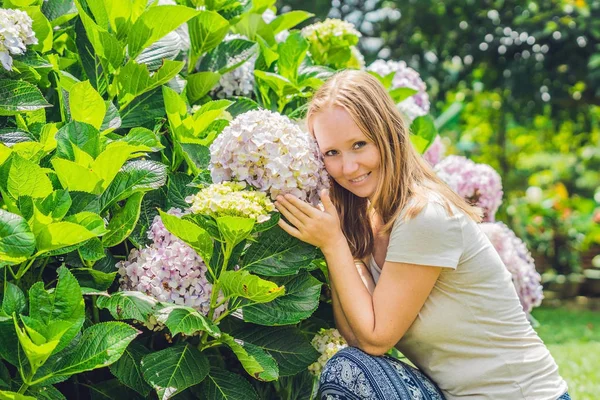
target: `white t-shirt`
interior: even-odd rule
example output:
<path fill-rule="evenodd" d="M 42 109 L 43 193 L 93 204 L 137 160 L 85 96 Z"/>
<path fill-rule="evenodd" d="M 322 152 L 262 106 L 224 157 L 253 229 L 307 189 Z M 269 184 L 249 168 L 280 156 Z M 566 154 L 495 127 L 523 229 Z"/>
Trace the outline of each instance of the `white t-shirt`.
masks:
<path fill-rule="evenodd" d="M 439 386 L 447 399 L 554 400 L 567 391 L 567 384 L 560 376 L 555 361 L 526 318 L 508 272 L 494 248 L 475 222 L 457 209 L 451 217 L 437 200 L 431 200 L 415 218 L 402 222 L 399 217 L 391 232 L 385 261 L 444 267 L 433 289 L 414 322 L 395 347 L 400 351 Z M 368 267 L 377 283 L 381 271 L 371 256 Z"/>

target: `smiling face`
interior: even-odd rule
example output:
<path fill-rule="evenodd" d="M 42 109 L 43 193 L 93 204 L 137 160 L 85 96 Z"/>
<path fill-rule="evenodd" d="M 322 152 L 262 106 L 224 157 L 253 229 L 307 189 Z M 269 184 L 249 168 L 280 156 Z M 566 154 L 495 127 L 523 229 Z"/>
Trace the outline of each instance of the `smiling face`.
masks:
<path fill-rule="evenodd" d="M 312 129 L 323 157 L 326 169 L 330 176 L 341 186 L 357 196 L 363 198 L 370 198 L 376 191 L 380 175 L 380 167 L 381 159 L 380 154 L 374 142 L 369 139 L 360 129 L 346 110 L 337 106 L 332 106 L 316 114 L 312 119 Z"/>

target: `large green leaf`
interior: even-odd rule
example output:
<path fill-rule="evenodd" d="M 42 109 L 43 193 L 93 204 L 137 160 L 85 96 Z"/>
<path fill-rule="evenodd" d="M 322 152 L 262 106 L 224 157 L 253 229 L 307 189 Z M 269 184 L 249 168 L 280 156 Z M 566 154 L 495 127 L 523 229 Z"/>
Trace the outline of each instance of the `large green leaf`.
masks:
<path fill-rule="evenodd" d="M 239 329 L 232 333 L 236 338 L 253 343 L 269 353 L 278 363 L 280 376 L 291 376 L 307 369 L 308 366 L 317 360 L 319 354 L 301 332 L 295 327 L 267 327 L 245 324 L 243 329 Z"/>
<path fill-rule="evenodd" d="M 86 211 L 82 211 L 76 214 L 70 215 L 64 218 L 64 221 L 71 222 L 78 224 L 84 227 L 95 235 L 100 236 L 104 235 L 107 231 L 106 229 L 104 220 L 101 216 L 94 212 Z"/>
<path fill-rule="evenodd" d="M 55 190 L 37 205 L 38 210 L 44 214 L 51 217 L 55 220 L 59 220 L 63 218 L 67 213 L 72 204 L 72 200 L 70 195 L 68 191 L 64 190 Z"/>
<path fill-rule="evenodd" d="M 390 96 L 394 101 L 395 103 L 399 103 L 417 93 L 418 93 L 418 90 L 412 88 L 406 87 L 398 87 L 400 88 L 396 88 L 389 91 Z"/>
<path fill-rule="evenodd" d="M 156 134 L 150 130 L 142 127 L 137 127 L 130 130 L 121 140 L 122 141 L 134 146 L 143 146 L 147 147 L 148 151 L 158 151 L 164 149 L 164 146 L 160 142 L 160 140 Z"/>
<path fill-rule="evenodd" d="M 209 373 L 205 380 L 200 384 L 199 391 L 207 400 L 260 400 L 252 385 L 246 379 L 239 375 L 220 368 L 211 368 Z"/>
<path fill-rule="evenodd" d="M 95 234 L 84 227 L 75 223 L 63 221 L 59 222 L 55 222 L 43 227 L 37 235 L 36 238 L 38 255 L 54 250 L 70 246 L 84 242 L 89 239 L 96 236 Z"/>
<path fill-rule="evenodd" d="M 220 334 L 220 330 L 216 325 L 197 310 L 193 308 L 184 306 L 168 304 L 164 304 L 155 314 L 156 320 L 167 326 L 173 336 L 179 333 L 190 336 L 198 332 L 207 332 L 212 336 L 217 338 Z"/>
<path fill-rule="evenodd" d="M 92 86 L 88 80 L 77 83 L 71 87 L 69 94 L 69 103 L 72 119 L 78 121 L 90 124 L 99 130 L 106 114 L 106 105 L 103 99 L 97 91 Z"/>
<path fill-rule="evenodd" d="M 185 389 L 189 387 L 200 383 L 207 375 L 210 369 L 208 359 L 194 347 L 186 345 L 173 347 L 146 355 L 142 359 L 141 363 L 143 376 L 146 380 L 158 393 L 159 399 L 164 400 L 168 399 Z"/>
<path fill-rule="evenodd" d="M 34 378 L 44 384 L 48 384 L 62 381 L 73 375 L 110 365 L 119 359 L 131 341 L 142 332 L 124 323 L 112 321 L 93 325 L 84 331 L 81 339 L 73 349 L 66 354 L 57 354 L 49 359 L 47 363 L 40 369 Z"/>
<path fill-rule="evenodd" d="M 24 294 L 22 290 L 17 286 L 10 282 L 5 282 L 5 290 L 3 295 L 2 306 L 2 311 L 7 315 L 12 315 L 13 313 L 20 314 L 24 312 L 26 308 L 26 299 Z"/>
<path fill-rule="evenodd" d="M 92 288 L 98 291 L 106 291 L 113 283 L 118 271 L 116 271 L 109 273 L 90 268 L 71 268 L 71 271 L 83 287 Z M 77 249 L 81 252 L 83 246 Z M 101 256 L 105 256 L 103 252 Z"/>
<path fill-rule="evenodd" d="M 223 332 L 221 336 L 218 340 L 230 347 L 248 374 L 256 379 L 264 381 L 271 381 L 276 380 L 279 376 L 279 370 L 275 359 L 269 354 L 259 347 L 235 338 Z"/>
<path fill-rule="evenodd" d="M 166 208 L 169 209 L 174 207 L 176 208 L 185 209 L 189 207 L 189 203 L 186 202 L 185 199 L 198 191 L 198 189 L 187 185 L 192 182 L 192 177 L 183 173 L 176 173 L 169 175 L 167 186 L 167 203 Z"/>
<path fill-rule="evenodd" d="M 201 71 L 211 71 L 216 72 L 222 75 L 240 66 L 257 53 L 258 49 L 258 45 L 254 42 L 243 39 L 233 39 L 221 43 L 202 58 L 198 69 Z"/>
<path fill-rule="evenodd" d="M 33 253 L 35 249 L 35 237 L 26 221 L 20 216 L 0 209 L 0 260 L 5 260 L 5 257 L 9 259 L 22 259 L 22 262 Z"/>
<path fill-rule="evenodd" d="M 217 46 L 225 37 L 229 29 L 229 22 L 215 11 L 202 11 L 199 15 L 192 19 L 188 23 L 191 47 L 194 60 L 199 58 L 203 54 Z"/>
<path fill-rule="evenodd" d="M 243 259 L 243 268 L 248 271 L 267 276 L 276 276 L 295 275 L 303 268 L 310 268 L 311 262 L 318 256 L 319 252 L 317 248 L 293 237 L 278 227 L 274 227 L 269 230 L 261 234 L 258 241 L 252 244 L 247 250 Z"/>
<path fill-rule="evenodd" d="M 141 367 L 141 359 L 151 352 L 144 346 L 136 341 L 132 341 L 127 348 L 121 358 L 109 367 L 111 373 L 119 379 L 123 383 L 145 397 L 147 396 L 152 389 L 146 382 L 143 377 Z"/>
<path fill-rule="evenodd" d="M 94 194 L 98 194 L 102 193 L 103 180 L 100 176 L 88 167 L 79 164 L 70 160 L 59 158 L 53 158 L 51 161 L 53 167 L 62 187 L 71 191 L 79 191 Z"/>
<path fill-rule="evenodd" d="M 184 220 L 178 217 L 160 211 L 161 219 L 166 229 L 178 238 L 182 240 L 196 251 L 207 264 L 210 260 L 213 249 L 213 243 L 210 235 L 203 228 L 188 220 Z"/>
<path fill-rule="evenodd" d="M 279 286 L 273 282 L 265 280 L 255 275 L 250 274 L 246 271 L 225 271 L 220 275 L 219 284 L 225 297 L 242 297 L 247 299 L 254 303 L 267 303 L 285 294 L 285 290 L 283 286 Z"/>
<path fill-rule="evenodd" d="M 120 111 L 121 117 L 121 128 L 130 128 L 142 126 L 151 123 L 158 119 L 163 118 L 165 114 L 165 108 L 162 94 L 162 90 L 160 87 L 143 94 L 137 97 L 126 107 Z"/>
<path fill-rule="evenodd" d="M 41 386 L 43 387 L 37 386 L 29 387 L 25 393 L 29 395 L 33 395 L 36 399 L 41 400 L 67 400 L 65 396 L 57 389 L 53 386 L 49 385 L 50 386 Z M 50 2 L 53 0 L 49 0 Z"/>
<path fill-rule="evenodd" d="M 154 219 L 158 214 L 158 210 L 166 207 L 167 199 L 164 191 L 164 187 L 150 191 L 144 196 L 140 209 L 140 217 L 136 226 L 128 238 L 136 247 L 140 248 L 150 243 L 151 242 L 146 233 L 154 221 Z"/>
<path fill-rule="evenodd" d="M 37 87 L 25 81 L 15 80 L 0 79 L 0 115 L 13 115 L 22 112 L 29 112 L 52 106 L 46 100 L 40 91 Z"/>
<path fill-rule="evenodd" d="M 200 99 L 210 91 L 218 82 L 220 78 L 220 74 L 213 72 L 207 71 L 205 72 L 200 72 L 188 75 L 187 80 L 187 93 L 190 100 L 193 103 Z"/>
<path fill-rule="evenodd" d="M 110 101 L 105 101 L 106 113 L 100 127 L 100 131 L 104 134 L 112 131 L 122 126 L 122 120 L 119 111 L 114 104 Z"/>
<path fill-rule="evenodd" d="M 187 143 L 181 142 L 180 145 L 183 151 L 183 154 L 188 165 L 194 172 L 194 174 L 200 173 L 202 170 L 206 170 L 210 162 L 210 151 L 208 147 L 200 144 L 192 143 Z"/>
<path fill-rule="evenodd" d="M 100 135 L 97 129 L 86 123 L 74 121 L 66 124 L 58 130 L 55 136 L 57 141 L 57 148 L 56 155 L 57 157 L 75 161 L 75 154 L 74 145 L 88 154 L 94 159 L 100 154 L 101 150 Z"/>
<path fill-rule="evenodd" d="M 146 398 L 141 396 L 136 392 L 123 384 L 117 379 L 112 379 L 107 381 L 103 381 L 99 384 L 93 385 L 78 384 L 89 389 L 89 400 L 113 400 L 118 399 L 139 400 L 143 400 Z"/>
<path fill-rule="evenodd" d="M 248 238 L 255 225 L 255 219 L 250 218 L 231 216 L 224 216 L 216 218 L 217 225 L 222 238 L 224 239 L 227 244 L 233 247 L 242 241 Z"/>
<path fill-rule="evenodd" d="M 96 303 L 98 308 L 102 309 L 104 308 L 108 309 L 112 316 L 117 320 L 130 319 L 141 321 L 146 321 L 153 312 L 154 307 L 158 304 L 157 300 L 143 293 L 136 291 L 118 291 L 109 296 L 99 296 Z"/>
<path fill-rule="evenodd" d="M 296 276 L 279 278 L 274 280 L 277 284 L 285 286 L 285 295 L 278 298 L 268 303 L 252 305 L 243 308 L 243 316 L 245 321 L 267 326 L 288 325 L 297 323 L 309 317 L 316 309 L 318 305 L 321 287 L 321 283 L 307 272 L 303 272 Z"/>
<path fill-rule="evenodd" d="M 133 58 L 137 57 L 143 49 L 164 36 L 200 13 L 200 12 L 188 7 L 166 5 L 152 7 L 146 10 L 137 20 L 134 24 L 127 38 L 129 56 Z"/>
<path fill-rule="evenodd" d="M 117 89 L 120 108 L 121 111 L 138 96 L 162 85 L 171 80 L 184 67 L 184 62 L 168 60 L 164 60 L 163 66 L 151 76 L 147 66 L 139 64 L 131 58 L 128 63 L 122 67 L 115 80 L 116 89 Z"/>
<path fill-rule="evenodd" d="M 16 392 L 8 391 L 4 391 L 0 390 L 0 400 L 36 400 L 36 398 L 34 397 L 29 396 L 20 394 Z"/>
<path fill-rule="evenodd" d="M 15 330 L 12 318 L 0 318 L 0 336 L 3 340 L 0 340 L 0 358 L 7 361 L 14 366 L 19 366 L 19 342 Z"/>
<path fill-rule="evenodd" d="M 127 163 L 117 174 L 109 186 L 102 195 L 100 199 L 100 207 L 102 211 L 115 202 L 126 198 L 136 192 L 157 189 L 165 184 L 167 175 L 167 166 L 158 162 L 147 160 L 135 160 Z"/>
<path fill-rule="evenodd" d="M 66 22 L 77 15 L 77 10 L 73 2 L 66 0 L 49 0 L 43 2 L 42 7 L 42 11 L 51 22 L 53 26 L 59 26 Z"/>
<path fill-rule="evenodd" d="M 10 389 L 11 385 L 11 377 L 10 373 L 3 362 L 0 361 L 0 388 L 6 389 Z"/>
<path fill-rule="evenodd" d="M 0 176 L 3 181 L 1 185 L 6 187 L 7 191 L 15 200 L 22 196 L 28 196 L 34 198 L 38 198 L 45 197 L 52 192 L 52 185 L 44 170 L 38 165 L 22 157 L 14 152 L 7 161 L 2 166 L 0 172 Z"/>
<path fill-rule="evenodd" d="M 259 109 L 261 107 L 257 103 L 250 99 L 245 97 L 237 97 L 234 102 L 227 110 L 234 118 L 243 113 L 253 110 Z"/>
<path fill-rule="evenodd" d="M 113 214 L 107 228 L 109 232 L 103 236 L 102 241 L 104 247 L 111 247 L 120 243 L 128 237 L 136 225 L 140 215 L 140 208 L 144 193 L 139 192 L 133 194 L 127 201 L 124 207 L 123 207 Z"/>
<path fill-rule="evenodd" d="M 298 74 L 298 69 L 305 57 L 309 47 L 309 45 L 300 32 L 296 31 L 289 35 L 285 42 L 279 44 L 278 47 L 279 58 L 278 63 L 278 71 L 281 76 L 288 78 L 291 82 L 296 82 Z"/>
<path fill-rule="evenodd" d="M 156 70 L 161 66 L 164 59 L 175 60 L 184 46 L 182 38 L 177 31 L 172 31 L 162 38 L 152 44 L 141 52 L 139 56 L 136 57 L 136 62 L 146 65 L 150 71 Z"/>

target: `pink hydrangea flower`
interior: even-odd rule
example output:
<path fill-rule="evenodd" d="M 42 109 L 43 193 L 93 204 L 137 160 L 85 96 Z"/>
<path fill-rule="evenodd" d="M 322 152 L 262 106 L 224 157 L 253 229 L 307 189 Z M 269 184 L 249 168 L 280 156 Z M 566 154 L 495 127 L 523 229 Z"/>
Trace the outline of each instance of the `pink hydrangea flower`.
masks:
<path fill-rule="evenodd" d="M 445 156 L 446 148 L 439 135 L 437 135 L 433 142 L 427 150 L 423 155 L 424 159 L 433 167 L 437 165 Z"/>

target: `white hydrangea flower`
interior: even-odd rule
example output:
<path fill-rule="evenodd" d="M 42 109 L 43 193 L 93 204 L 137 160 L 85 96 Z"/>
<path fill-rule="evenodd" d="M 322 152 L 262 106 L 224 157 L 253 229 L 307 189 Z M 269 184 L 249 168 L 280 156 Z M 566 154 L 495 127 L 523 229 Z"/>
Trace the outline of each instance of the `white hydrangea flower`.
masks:
<path fill-rule="evenodd" d="M 319 376 L 327 361 L 341 349 L 348 347 L 347 343 L 338 330 L 333 328 L 329 329 L 322 328 L 314 337 L 311 342 L 314 348 L 321 354 L 317 361 L 310 365 L 308 369 L 314 376 Z"/>
<path fill-rule="evenodd" d="M 245 190 L 245 184 L 238 182 L 225 182 L 212 184 L 204 188 L 194 195 L 186 197 L 185 201 L 191 204 L 190 209 L 192 213 L 199 214 L 209 215 L 215 218 L 223 216 L 235 216 L 251 218 L 260 223 L 264 222 L 270 219 L 270 213 L 276 210 L 274 205 L 265 193 Z"/>
<path fill-rule="evenodd" d="M 11 71 L 13 60 L 11 55 L 23 55 L 26 51 L 26 45 L 37 44 L 38 41 L 32 28 L 33 21 L 26 12 L 20 10 L 10 9 L 0 9 L 0 62 L 5 69 Z"/>
<path fill-rule="evenodd" d="M 362 34 L 354 27 L 352 23 L 338 19 L 326 19 L 325 21 L 316 23 L 305 27 L 301 30 L 302 36 L 310 43 L 309 51 L 313 59 L 317 64 L 328 65 L 336 69 L 347 68 L 355 68 L 359 69 L 364 67 L 364 58 L 356 46 Z M 335 59 L 335 56 L 340 54 L 341 51 L 346 51 L 350 49 L 350 58 L 347 60 Z"/>
<path fill-rule="evenodd" d="M 221 76 L 218 86 L 212 91 L 213 96 L 220 98 L 229 98 L 235 96 L 252 97 L 255 83 L 254 71 L 257 55 L 255 54 L 240 66 L 233 70 L 228 72 Z M 247 37 L 239 34 L 228 34 L 224 40 L 226 42 L 235 39 L 242 39 L 249 40 Z"/>
<path fill-rule="evenodd" d="M 397 104 L 398 108 L 407 118 L 411 122 L 419 116 L 423 116 L 428 114 L 430 109 L 430 102 L 429 97 L 426 91 L 426 84 L 421 78 L 418 72 L 411 68 L 403 61 L 398 62 L 390 60 L 389 61 L 377 60 L 367 67 L 367 71 L 372 71 L 384 77 L 394 72 L 392 83 L 392 88 L 409 87 L 419 92 Z"/>
<path fill-rule="evenodd" d="M 342 37 L 346 35 L 351 35 L 360 38 L 362 35 L 355 27 L 352 23 L 338 19 L 327 18 L 325 21 L 312 24 L 307 26 L 302 29 L 302 34 L 307 40 L 316 42 L 318 41 L 325 42 L 333 37 Z"/>
<path fill-rule="evenodd" d="M 215 140 L 210 147 L 211 161 L 209 166 L 213 182 L 220 182 L 233 180 L 245 182 L 259 190 L 268 193 L 273 200 L 280 194 L 290 193 L 315 205 L 319 202 L 319 190 L 328 187 L 328 177 L 315 141 L 308 132 L 302 130 L 287 117 L 267 110 L 253 110 L 240 115 L 234 119 Z"/>

